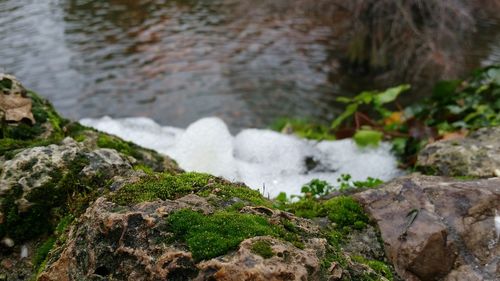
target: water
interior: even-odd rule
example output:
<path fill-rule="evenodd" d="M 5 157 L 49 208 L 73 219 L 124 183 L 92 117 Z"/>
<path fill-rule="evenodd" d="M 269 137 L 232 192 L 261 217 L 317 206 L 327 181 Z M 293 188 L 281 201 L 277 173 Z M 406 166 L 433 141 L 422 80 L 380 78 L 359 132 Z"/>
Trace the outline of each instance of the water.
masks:
<path fill-rule="evenodd" d="M 334 44 L 330 27 L 311 23 L 308 18 L 277 12 L 256 13 L 247 18 L 235 16 L 239 1 L 217 0 L 111 0 L 105 1 L 73 0 L 0 0 L 0 69 L 18 76 L 26 86 L 49 98 L 63 115 L 76 120 L 86 117 L 98 117 L 109 115 L 113 117 L 146 116 L 162 124 L 183 127 L 204 116 L 220 116 L 233 131 L 247 127 L 265 127 L 279 116 L 306 117 L 317 120 L 331 120 L 338 110 L 333 102 L 336 96 L 348 94 L 372 86 L 371 82 L 361 82 L 340 72 L 332 56 Z M 500 36 L 488 36 L 480 44 L 478 53 L 472 57 L 471 68 L 483 64 L 500 62 Z"/>

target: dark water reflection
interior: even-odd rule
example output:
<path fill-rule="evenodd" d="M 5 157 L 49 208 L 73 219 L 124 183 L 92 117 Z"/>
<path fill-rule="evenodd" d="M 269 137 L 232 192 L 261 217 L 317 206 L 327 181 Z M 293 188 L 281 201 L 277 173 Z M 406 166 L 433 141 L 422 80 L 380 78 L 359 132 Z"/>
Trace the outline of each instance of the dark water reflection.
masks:
<path fill-rule="evenodd" d="M 277 117 L 286 116 L 307 117 L 319 120 L 330 120 L 336 111 L 333 101 L 335 97 L 365 87 L 372 86 L 370 82 L 361 84 L 338 71 L 331 59 L 332 49 L 331 31 L 329 27 L 313 25 L 307 19 L 269 13 L 257 14 L 245 19 L 234 16 L 236 7 L 225 0 L 183 0 L 171 1 L 149 0 L 66 0 L 0 0 L 0 70 L 15 74 L 29 87 L 48 97 L 63 114 L 74 119 L 107 115 L 114 117 L 135 116 L 148 116 L 163 124 L 185 126 L 199 118 L 210 115 L 220 116 L 233 128 L 266 126 Z M 488 42 L 471 64 L 500 62 L 500 37 Z"/>

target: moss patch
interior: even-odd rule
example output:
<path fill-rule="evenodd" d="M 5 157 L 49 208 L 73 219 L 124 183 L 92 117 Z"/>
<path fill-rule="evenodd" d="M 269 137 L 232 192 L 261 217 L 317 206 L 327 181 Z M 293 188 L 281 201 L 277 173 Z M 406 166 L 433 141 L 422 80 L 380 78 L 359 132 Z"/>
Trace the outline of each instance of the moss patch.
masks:
<path fill-rule="evenodd" d="M 171 230 L 177 239 L 185 242 L 192 253 L 195 260 L 201 260 L 208 259 L 222 255 L 236 248 L 243 240 L 251 237 L 269 235 L 278 236 L 276 229 L 264 218 L 256 215 L 235 213 L 235 212 L 220 211 L 207 216 L 191 210 L 182 210 L 170 215 L 167 220 Z"/>
<path fill-rule="evenodd" d="M 289 206 L 288 210 L 294 213 L 298 216 L 309 218 L 322 217 L 328 217 L 331 222 L 335 223 L 337 227 L 341 228 L 346 227 L 352 227 L 356 229 L 363 229 L 368 222 L 368 218 L 359 204 L 351 196 L 338 196 L 326 201 L 322 201 L 312 198 L 303 198 Z"/>
<path fill-rule="evenodd" d="M 41 265 L 48 255 L 50 251 L 53 247 L 56 241 L 56 237 L 49 237 L 42 245 L 38 247 L 34 256 L 33 260 L 33 264 L 35 268 L 37 268 Z"/>
<path fill-rule="evenodd" d="M 97 140 L 97 145 L 102 148 L 107 148 L 114 149 L 123 154 L 134 157 L 134 158 L 141 159 L 142 155 L 138 152 L 137 151 L 137 146 L 130 142 L 127 142 L 117 137 L 109 135 L 102 133 L 100 133 Z"/>
<path fill-rule="evenodd" d="M 99 132 L 97 138 L 96 145 L 101 148 L 107 148 L 114 149 L 119 152 L 125 155 L 133 157 L 138 160 L 141 165 L 146 166 L 150 168 L 154 171 L 159 172 L 164 171 L 170 169 L 175 170 L 177 166 L 173 160 L 170 160 L 172 163 L 168 165 L 173 167 L 165 167 L 165 158 L 158 153 L 152 150 L 141 147 L 131 142 L 125 141 L 118 137 Z"/>
<path fill-rule="evenodd" d="M 364 212 L 362 208 L 352 197 L 346 196 L 338 196 L 326 201 L 322 206 L 321 210 L 322 214 L 324 214 L 333 222 L 339 227 L 353 227 L 356 229 L 362 229 L 365 227 L 369 220 L 367 216 Z"/>
<path fill-rule="evenodd" d="M 269 241 L 261 240 L 254 242 L 251 247 L 251 252 L 255 254 L 259 255 L 265 259 L 267 259 L 272 257 L 275 255 L 271 247 L 271 245 Z"/>
<path fill-rule="evenodd" d="M 391 270 L 389 266 L 383 262 L 375 260 L 368 260 L 361 256 L 352 256 L 353 261 L 369 266 L 374 272 L 375 273 L 366 273 L 361 276 L 359 280 L 368 281 L 377 281 L 381 279 L 380 277 L 383 277 L 390 281 L 394 280 L 394 277 Z"/>
<path fill-rule="evenodd" d="M 54 247 L 57 244 L 64 242 L 66 238 L 65 233 L 69 226 L 74 220 L 74 216 L 70 214 L 61 219 L 55 229 L 54 233 L 41 244 L 37 249 L 34 255 L 33 260 L 34 272 L 37 272 L 37 274 L 44 268 L 48 258 L 50 252 Z M 36 280 L 35 276 L 30 280 Z"/>
<path fill-rule="evenodd" d="M 164 200 L 171 199 L 175 199 L 191 193 L 195 193 L 205 197 L 215 193 L 219 199 L 228 199 L 238 198 L 249 203 L 257 205 L 270 205 L 269 201 L 263 198 L 259 192 L 252 190 L 245 186 L 236 185 L 219 178 L 207 174 L 191 172 L 189 173 L 174 174 L 162 173 L 150 174 L 138 182 L 124 186 L 111 196 L 111 200 L 116 203 L 122 205 L 126 205 L 159 199 Z"/>

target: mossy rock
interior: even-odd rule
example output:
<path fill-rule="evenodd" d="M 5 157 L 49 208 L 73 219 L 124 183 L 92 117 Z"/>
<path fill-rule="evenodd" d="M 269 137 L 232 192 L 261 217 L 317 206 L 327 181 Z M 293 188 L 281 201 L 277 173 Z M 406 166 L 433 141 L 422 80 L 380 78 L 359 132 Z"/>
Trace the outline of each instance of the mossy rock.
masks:
<path fill-rule="evenodd" d="M 128 205 L 148 201 L 152 201 L 158 199 L 165 200 L 169 199 L 173 200 L 188 194 L 196 194 L 205 197 L 213 195 L 212 200 L 216 201 L 220 204 L 230 204 L 234 199 L 245 204 L 271 206 L 271 201 L 267 200 L 257 191 L 251 189 L 241 184 L 235 184 L 221 178 L 215 177 L 208 174 L 191 172 L 177 174 L 167 173 L 156 173 L 150 174 L 136 182 L 128 184 L 124 186 L 116 192 L 110 195 L 113 202 L 122 205 Z"/>

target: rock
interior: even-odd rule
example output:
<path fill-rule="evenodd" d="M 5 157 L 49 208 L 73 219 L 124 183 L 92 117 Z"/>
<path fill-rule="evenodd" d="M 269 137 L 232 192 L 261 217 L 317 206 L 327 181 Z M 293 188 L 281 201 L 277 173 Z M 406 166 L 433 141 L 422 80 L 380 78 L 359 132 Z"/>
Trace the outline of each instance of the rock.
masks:
<path fill-rule="evenodd" d="M 15 155 L 13 159 L 0 163 L 0 197 L 5 199 L 0 202 L 0 209 L 4 213 L 17 213 L 15 217 L 11 216 L 0 224 L 0 237 L 7 235 L 19 240 L 29 239 L 45 232 L 51 220 L 51 208 L 60 208 L 60 204 L 66 204 L 66 200 L 74 193 L 95 190 L 105 187 L 104 182 L 115 177 L 124 175 L 132 171 L 132 167 L 130 163 L 114 150 L 108 149 L 102 149 L 90 150 L 83 145 L 67 137 L 60 145 L 53 145 L 30 148 Z"/>
<path fill-rule="evenodd" d="M 273 208 L 260 194 L 245 187 L 203 174 L 187 173 L 173 176 L 150 175 L 152 181 L 143 179 L 139 182 L 125 184 L 119 190 L 95 201 L 71 228 L 68 235 L 59 240 L 64 241 L 51 251 L 44 270 L 39 276 L 39 280 L 91 280 L 104 279 L 127 280 L 349 280 L 352 275 L 378 278 L 379 274 L 368 266 L 349 258 L 348 254 L 339 252 L 328 243 L 326 234 L 311 221 Z M 134 194 L 136 188 L 145 194 L 141 202 L 136 196 L 127 196 L 127 192 Z M 179 190 L 179 193 L 171 193 L 161 199 L 151 199 L 157 196 L 162 197 L 166 191 Z M 246 206 L 235 208 L 244 202 Z M 157 193 L 151 197 L 152 189 Z M 235 202 L 231 206 L 226 202 Z"/>
<path fill-rule="evenodd" d="M 385 246 L 387 257 L 391 260 L 400 276 L 407 280 L 497 280 L 500 276 L 500 245 L 496 240 L 494 221 L 495 210 L 500 204 L 500 179 L 493 179 L 469 181 L 458 181 L 447 178 L 415 175 L 401 178 L 386 184 L 379 189 L 369 190 L 353 195 L 364 207 L 366 212 L 378 223 Z M 471 279 L 463 278 L 469 275 Z"/>
<path fill-rule="evenodd" d="M 253 280 L 257 281 L 276 280 L 304 280 L 319 279 L 320 259 L 324 254 L 327 244 L 325 239 L 314 239 L 309 241 L 307 248 L 303 250 L 295 247 L 289 243 L 278 239 L 264 236 L 265 237 L 257 237 L 245 240 L 241 243 L 237 252 L 226 257 L 218 259 L 213 259 L 200 263 L 198 267 L 200 271 L 198 275 L 194 280 Z M 271 258 L 264 258 L 256 254 L 252 253 L 252 247 L 256 242 L 265 242 L 269 244 L 274 254 Z M 318 251 L 323 253 L 318 255 Z"/>
<path fill-rule="evenodd" d="M 27 92 L 21 84 L 15 77 L 6 74 L 0 73 L 0 111 L 5 115 L 1 118 L 8 123 L 16 123 L 25 120 L 31 124 L 36 122 L 32 113 L 32 100 L 27 96 Z"/>
<path fill-rule="evenodd" d="M 500 127 L 492 127 L 490 128 L 482 128 L 462 139 L 440 141 L 429 144 L 418 154 L 417 166 L 428 173 L 436 175 L 449 176 L 491 177 L 500 176 Z"/>
<path fill-rule="evenodd" d="M 208 280 L 303 280 L 319 274 L 321 257 L 325 255 L 326 247 L 326 239 L 308 239 L 303 249 L 299 249 L 287 241 L 267 236 L 249 238 L 241 242 L 237 251 L 212 259 L 196 261 L 184 245 L 168 241 L 173 239 L 166 218 L 172 213 L 187 208 L 207 214 L 213 213 L 215 209 L 205 198 L 194 195 L 188 195 L 177 200 L 146 202 L 129 207 L 120 207 L 104 198 L 98 199 L 79 220 L 77 226 L 72 229 L 67 242 L 59 256 L 43 273 L 38 280 L 83 280 L 101 277 L 112 276 L 120 280 Z M 257 241 L 269 243 L 274 255 L 270 258 L 264 258 L 252 252 L 252 247 Z"/>

